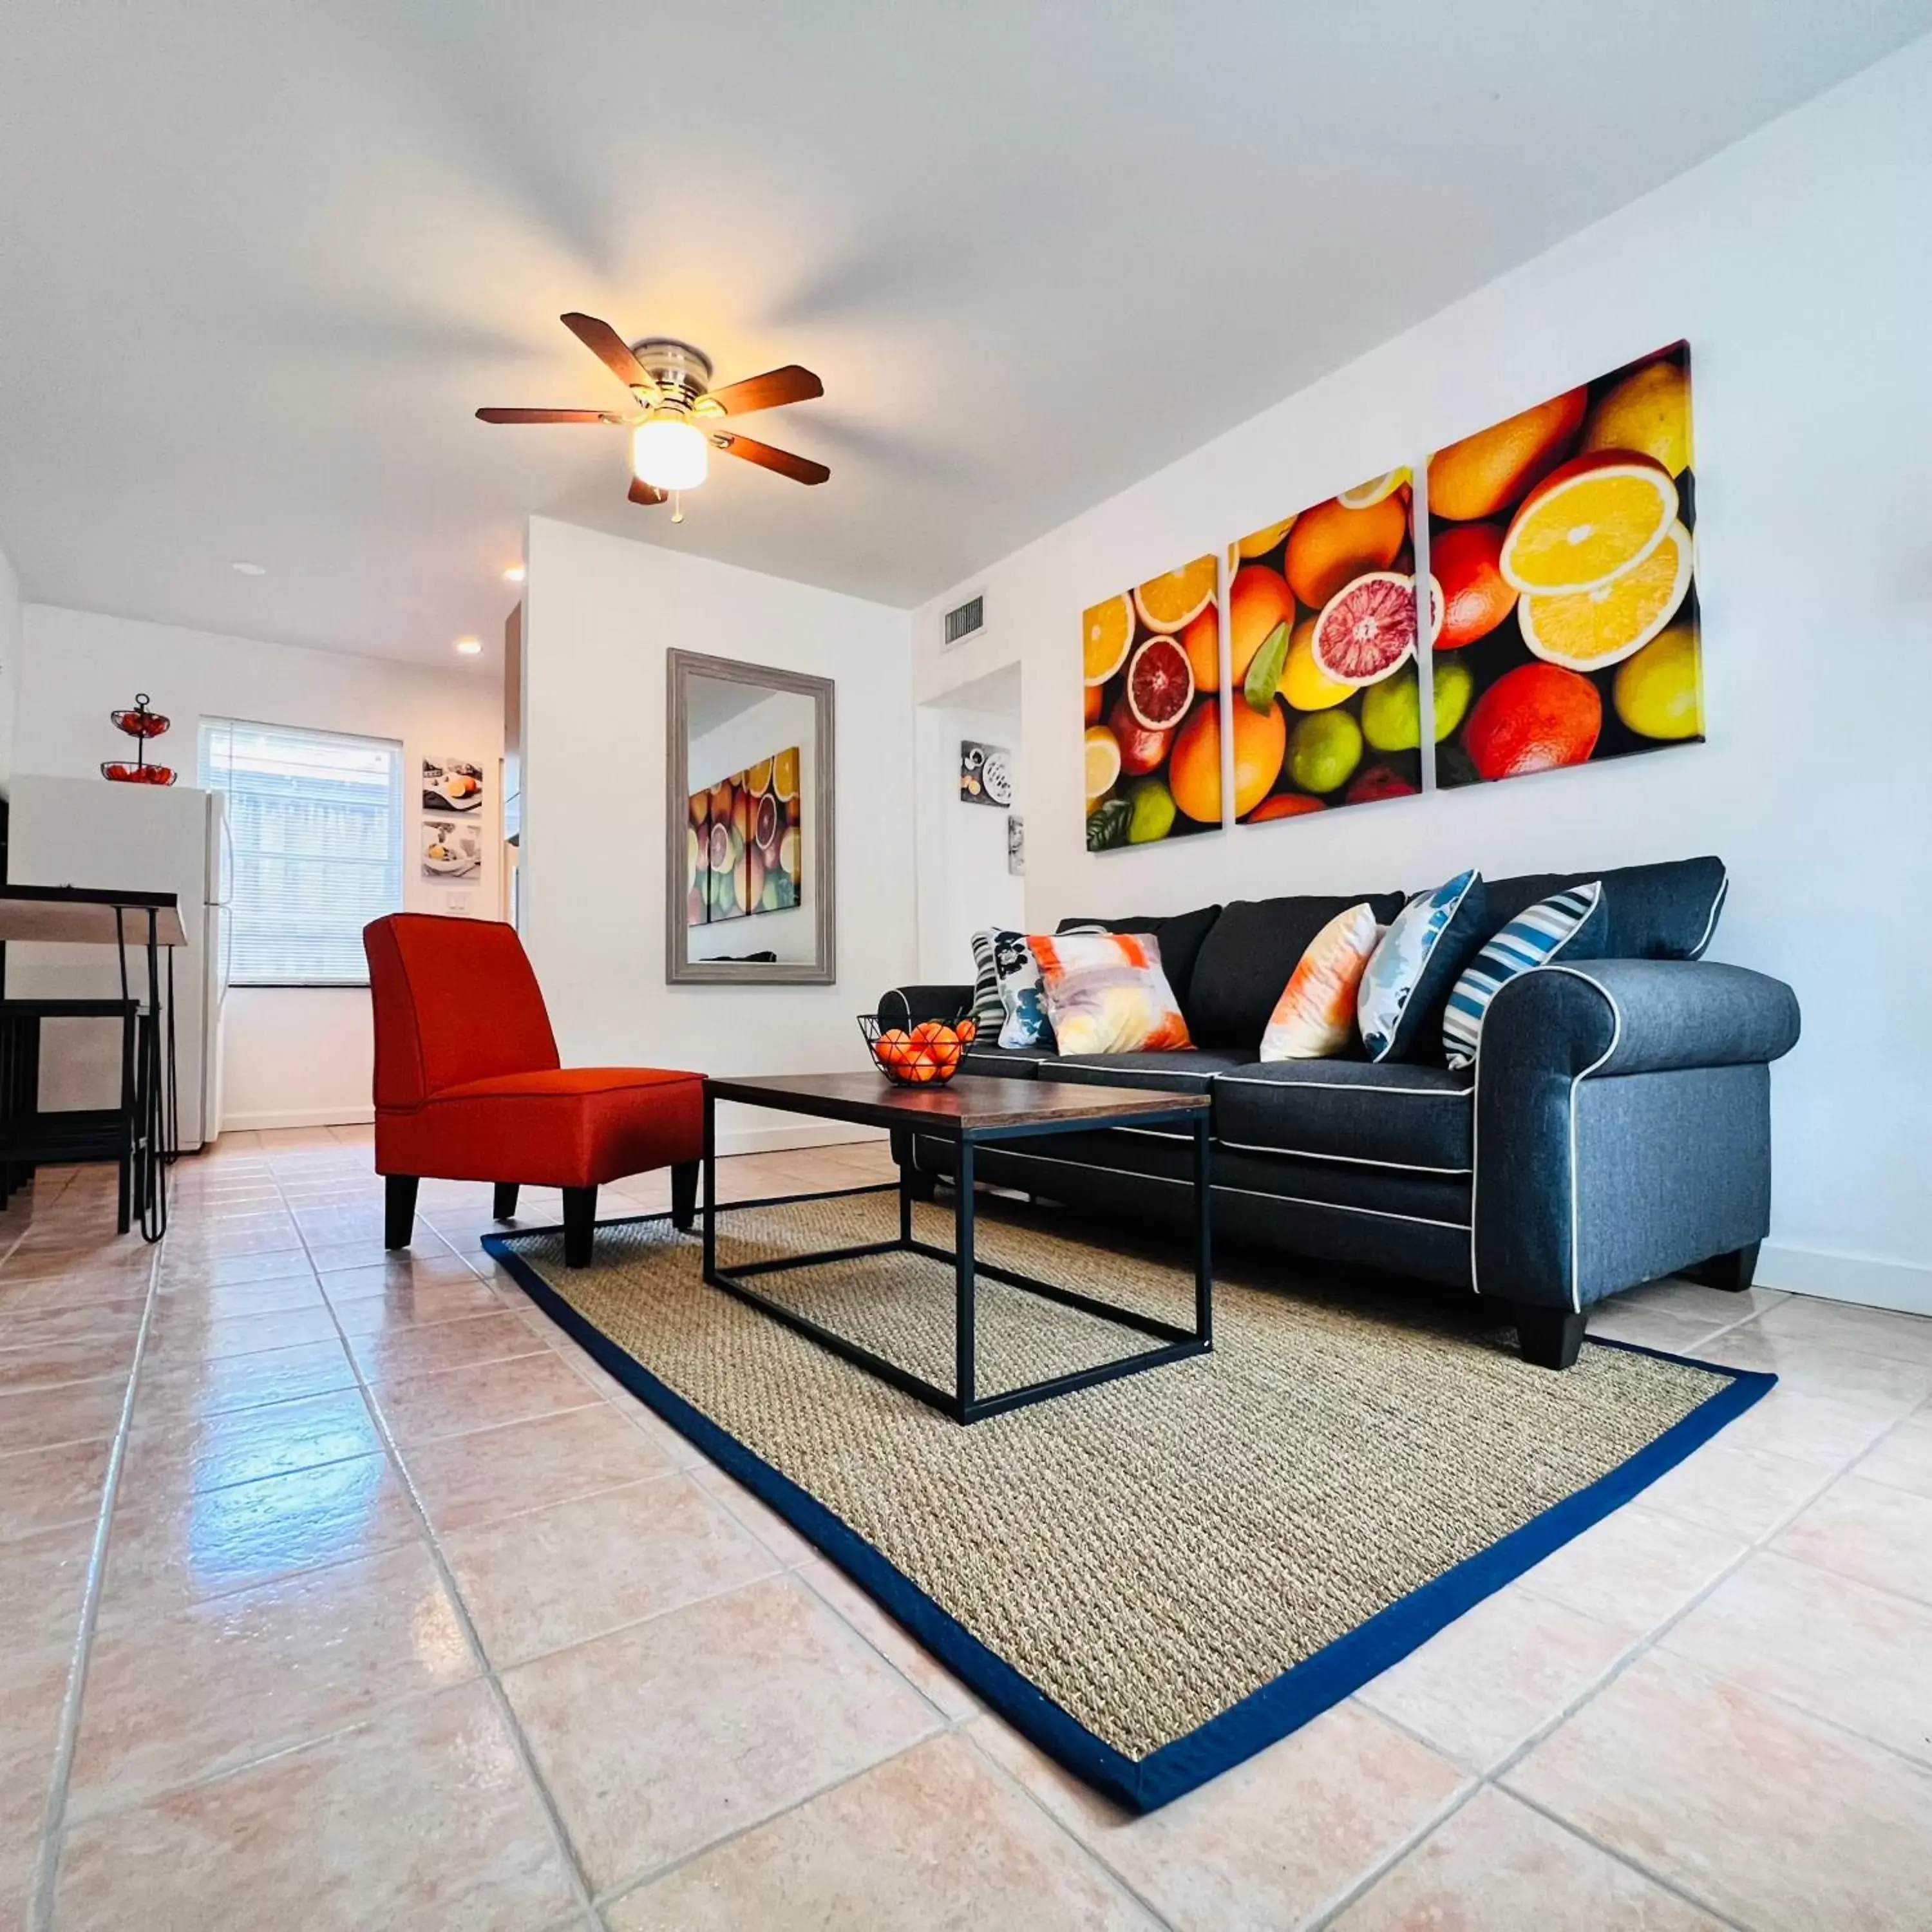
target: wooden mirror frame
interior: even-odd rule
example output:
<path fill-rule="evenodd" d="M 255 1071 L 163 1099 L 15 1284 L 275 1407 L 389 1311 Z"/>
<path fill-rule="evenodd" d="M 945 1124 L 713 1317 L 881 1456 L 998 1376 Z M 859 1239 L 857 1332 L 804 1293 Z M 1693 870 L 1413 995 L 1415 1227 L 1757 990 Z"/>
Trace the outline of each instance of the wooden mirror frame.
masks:
<path fill-rule="evenodd" d="M 830 985 L 836 982 L 835 686 L 829 679 L 673 649 L 667 652 L 667 790 L 665 804 L 665 976 L 669 985 L 743 986 Z M 802 694 L 814 701 L 814 796 L 810 802 L 806 888 L 813 910 L 815 957 L 809 962 L 706 962 L 691 960 L 686 950 L 686 834 L 688 802 L 688 681 L 695 676 Z"/>

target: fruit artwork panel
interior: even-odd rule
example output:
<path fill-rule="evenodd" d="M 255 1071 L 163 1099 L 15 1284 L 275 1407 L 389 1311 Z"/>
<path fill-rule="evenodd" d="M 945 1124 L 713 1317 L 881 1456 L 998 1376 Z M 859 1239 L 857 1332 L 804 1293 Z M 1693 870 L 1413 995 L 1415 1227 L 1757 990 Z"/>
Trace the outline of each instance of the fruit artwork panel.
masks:
<path fill-rule="evenodd" d="M 1444 610 L 1433 651 L 1439 712 L 1444 665 L 1460 667 L 1462 701 L 1446 735 L 1438 723 L 1436 784 L 1444 788 L 1471 785 L 1658 750 L 1703 738 L 1700 639 L 1694 568 L 1694 472 L 1688 344 L 1679 341 L 1434 452 L 1427 466 L 1430 568 Z"/>
<path fill-rule="evenodd" d="M 710 906 L 709 789 L 692 792 L 688 799 L 686 836 L 687 928 L 708 923 Z"/>
<path fill-rule="evenodd" d="M 1220 714 L 1220 657 L 1216 560 L 1211 553 L 1098 603 L 1083 613 L 1084 757 L 1087 849 L 1094 852 L 1119 850 L 1220 829 L 1222 816 Z"/>
<path fill-rule="evenodd" d="M 1252 824 L 1417 794 L 1421 788 L 1411 471 L 1399 467 L 1252 532 L 1228 548 L 1229 673 L 1235 818 Z"/>

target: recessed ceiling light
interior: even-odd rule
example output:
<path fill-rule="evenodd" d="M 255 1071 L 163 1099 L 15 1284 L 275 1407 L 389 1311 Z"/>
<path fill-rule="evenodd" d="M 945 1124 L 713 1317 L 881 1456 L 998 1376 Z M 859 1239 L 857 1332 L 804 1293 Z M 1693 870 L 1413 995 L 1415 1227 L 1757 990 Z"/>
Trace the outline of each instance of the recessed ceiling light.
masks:
<path fill-rule="evenodd" d="M 520 563 L 506 568 L 502 574 L 504 581 L 520 584 L 525 580 L 526 574 L 526 567 Z"/>
<path fill-rule="evenodd" d="M 256 562 L 248 561 L 236 561 L 230 566 L 236 572 L 248 577 L 261 577 L 266 574 L 266 567 Z"/>
<path fill-rule="evenodd" d="M 468 637 L 458 640 L 454 647 L 459 654 L 470 656 L 480 654 L 483 648 L 482 642 L 476 638 Z"/>

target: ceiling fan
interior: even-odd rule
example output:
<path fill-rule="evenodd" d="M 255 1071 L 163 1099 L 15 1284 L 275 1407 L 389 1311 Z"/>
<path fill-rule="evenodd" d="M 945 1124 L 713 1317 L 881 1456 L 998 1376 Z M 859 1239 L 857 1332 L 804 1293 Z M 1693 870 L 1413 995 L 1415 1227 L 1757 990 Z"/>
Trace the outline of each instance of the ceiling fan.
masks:
<path fill-rule="evenodd" d="M 700 350 L 674 338 L 650 338 L 628 345 L 608 323 L 589 315 L 572 311 L 560 320 L 631 391 L 638 407 L 628 412 L 584 409 L 481 408 L 476 413 L 482 422 L 498 424 L 588 424 L 619 427 L 631 432 L 632 502 L 652 506 L 705 481 L 712 447 L 810 486 L 828 480 L 826 466 L 722 428 L 720 419 L 823 396 L 823 384 L 814 374 L 798 365 L 788 365 L 712 390 L 711 362 Z M 674 505 L 674 521 L 682 520 L 681 507 Z"/>

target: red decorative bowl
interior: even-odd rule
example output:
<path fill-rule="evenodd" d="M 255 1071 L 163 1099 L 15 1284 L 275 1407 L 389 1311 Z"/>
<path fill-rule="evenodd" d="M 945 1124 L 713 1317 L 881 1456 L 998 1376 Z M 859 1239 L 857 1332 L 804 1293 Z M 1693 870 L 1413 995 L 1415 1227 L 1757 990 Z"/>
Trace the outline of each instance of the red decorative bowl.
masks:
<path fill-rule="evenodd" d="M 144 764 L 135 764 L 110 761 L 101 763 L 100 769 L 103 776 L 111 782 L 162 786 L 172 786 L 176 781 L 177 774 L 173 769 L 163 765 Z"/>

